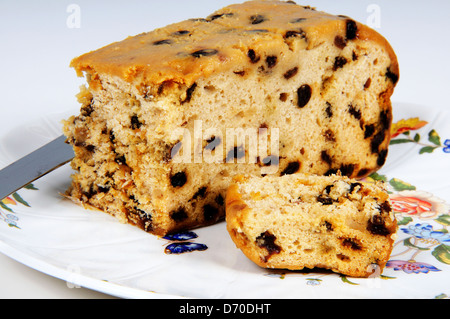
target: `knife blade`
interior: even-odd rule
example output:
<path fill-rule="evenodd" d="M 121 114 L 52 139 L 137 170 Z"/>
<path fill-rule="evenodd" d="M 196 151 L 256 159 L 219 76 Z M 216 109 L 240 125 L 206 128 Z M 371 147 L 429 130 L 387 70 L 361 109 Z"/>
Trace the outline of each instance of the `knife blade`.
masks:
<path fill-rule="evenodd" d="M 54 140 L 43 146 L 6 167 L 0 170 L 0 200 L 1 200 L 25 186 L 65 164 L 73 159 L 74 155 L 73 148 L 69 145 L 65 143 L 66 137 L 62 135 Z"/>

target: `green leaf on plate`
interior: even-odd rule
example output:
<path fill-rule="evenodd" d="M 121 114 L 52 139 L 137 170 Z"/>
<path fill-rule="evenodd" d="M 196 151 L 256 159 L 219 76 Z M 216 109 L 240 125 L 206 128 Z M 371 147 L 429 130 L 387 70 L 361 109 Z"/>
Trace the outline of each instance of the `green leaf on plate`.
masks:
<path fill-rule="evenodd" d="M 417 142 L 419 142 L 421 138 L 419 134 L 417 133 L 414 137 L 414 141 Z"/>
<path fill-rule="evenodd" d="M 368 176 L 371 178 L 378 181 L 382 181 L 386 182 L 387 181 L 387 177 L 385 175 L 381 175 L 376 172 Z"/>
<path fill-rule="evenodd" d="M 347 283 L 353 285 L 359 285 L 359 284 L 352 282 L 349 280 L 348 280 L 347 276 L 343 275 L 340 275 L 341 280 L 345 283 Z"/>
<path fill-rule="evenodd" d="M 13 212 L 13 210 L 7 206 L 1 201 L 0 202 L 0 207 L 10 212 Z"/>
<path fill-rule="evenodd" d="M 408 139 L 395 139 L 390 141 L 390 145 L 402 144 L 407 143 L 411 143 L 415 141 Z"/>
<path fill-rule="evenodd" d="M 439 223 L 446 226 L 450 226 L 450 216 L 449 214 L 445 214 L 443 215 L 442 215 L 435 219 L 434 220 Z"/>
<path fill-rule="evenodd" d="M 435 130 L 433 130 L 429 132 L 429 141 L 434 144 L 438 146 L 441 146 L 440 136 L 438 134 Z"/>
<path fill-rule="evenodd" d="M 430 146 L 426 146 L 426 147 L 421 148 L 419 152 L 419 154 L 429 153 L 433 153 L 433 152 L 437 147 Z"/>
<path fill-rule="evenodd" d="M 397 191 L 412 190 L 416 190 L 416 187 L 399 179 L 395 178 L 394 178 L 389 181 L 389 182 L 392 187 Z"/>
<path fill-rule="evenodd" d="M 424 251 L 429 250 L 431 249 L 429 248 L 423 248 L 415 245 L 411 243 L 411 238 L 413 237 L 410 237 L 406 239 L 403 242 L 403 243 L 406 247 L 410 247 L 420 250 Z"/>
<path fill-rule="evenodd" d="M 30 205 L 17 193 L 15 193 L 12 195 L 15 200 L 20 203 L 28 207 L 30 207 Z"/>
<path fill-rule="evenodd" d="M 38 190 L 38 188 L 36 188 L 32 183 L 27 185 L 23 188 L 30 190 Z"/>
<path fill-rule="evenodd" d="M 410 217 L 403 217 L 402 219 L 397 221 L 397 223 L 399 226 L 406 225 L 413 221 L 414 220 Z"/>
<path fill-rule="evenodd" d="M 446 264 L 450 265 L 450 246 L 443 244 L 442 244 L 438 246 L 433 250 L 432 255 L 439 261 Z"/>

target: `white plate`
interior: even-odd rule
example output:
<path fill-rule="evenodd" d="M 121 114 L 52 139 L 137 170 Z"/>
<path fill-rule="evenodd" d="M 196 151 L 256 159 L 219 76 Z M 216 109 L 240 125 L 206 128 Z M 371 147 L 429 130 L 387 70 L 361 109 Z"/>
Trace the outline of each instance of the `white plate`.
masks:
<path fill-rule="evenodd" d="M 378 173 L 389 182 L 397 217 L 401 225 L 390 261 L 382 274 L 366 279 L 351 278 L 325 271 L 273 271 L 259 268 L 247 259 L 234 245 L 226 232 L 225 223 L 195 230 L 198 237 L 190 241 L 206 245 L 209 249 L 176 255 L 164 253 L 171 242 L 146 233 L 132 226 L 122 224 L 104 213 L 84 210 L 61 196 L 70 183 L 71 169 L 66 165 L 34 183 L 35 189 L 24 189 L 5 200 L 0 208 L 0 252 L 28 266 L 71 283 L 123 298 L 162 298 L 171 297 L 206 298 L 440 298 L 450 296 L 450 205 L 450 152 L 450 114 L 423 106 L 396 104 L 394 108 L 394 122 L 414 118 L 428 123 L 420 128 L 411 130 L 409 136 L 400 134 L 394 140 L 412 138 L 413 142 L 391 145 L 386 165 Z M 60 134 L 60 122 L 68 113 L 40 119 L 26 127 L 21 127 L 0 138 L 0 166 L 4 166 Z M 433 152 L 420 154 L 420 149 L 433 146 Z"/>

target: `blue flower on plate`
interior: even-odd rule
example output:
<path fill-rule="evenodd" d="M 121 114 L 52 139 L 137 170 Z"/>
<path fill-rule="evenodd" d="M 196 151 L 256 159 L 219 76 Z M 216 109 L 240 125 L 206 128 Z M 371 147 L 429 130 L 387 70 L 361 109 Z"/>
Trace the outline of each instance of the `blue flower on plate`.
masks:
<path fill-rule="evenodd" d="M 167 235 L 163 237 L 164 239 L 172 241 L 185 241 L 197 238 L 199 236 L 195 233 L 190 231 L 185 231 L 187 232 L 183 232 L 172 234 Z"/>
<path fill-rule="evenodd" d="M 173 243 L 169 245 L 165 248 L 165 253 L 168 254 L 180 254 L 188 252 L 199 251 L 203 251 L 207 249 L 208 248 L 206 245 L 197 243 L 187 242 L 179 242 L 177 243 Z"/>
<path fill-rule="evenodd" d="M 441 271 L 441 270 L 432 265 L 426 263 L 411 261 L 393 260 L 389 260 L 386 265 L 386 268 L 390 268 L 396 271 L 402 271 L 408 274 L 417 274 L 422 273 L 427 274 L 430 272 L 437 272 Z"/>
<path fill-rule="evenodd" d="M 8 220 L 14 221 L 18 221 L 19 219 L 16 215 L 12 214 L 8 214 L 5 216 L 9 219 Z"/>
<path fill-rule="evenodd" d="M 432 240 L 436 241 L 442 244 L 443 243 L 450 242 L 450 233 L 447 233 L 439 231 L 434 231 L 433 226 L 427 223 L 418 223 L 407 228 L 400 228 L 405 233 L 410 234 L 419 239 Z"/>
<path fill-rule="evenodd" d="M 322 280 L 321 279 L 313 278 L 308 278 L 305 280 L 307 280 L 306 284 L 310 286 L 316 286 L 320 285 Z"/>
<path fill-rule="evenodd" d="M 445 140 L 444 145 L 447 146 L 443 148 L 443 151 L 446 153 L 450 153 L 450 139 L 446 139 L 448 140 Z"/>
<path fill-rule="evenodd" d="M 164 251 L 167 254 L 179 254 L 196 251 L 203 251 L 209 249 L 206 245 L 189 241 L 198 237 L 196 233 L 189 231 L 185 231 L 187 232 L 183 232 L 172 234 L 167 235 L 162 238 L 173 242 L 167 246 Z"/>

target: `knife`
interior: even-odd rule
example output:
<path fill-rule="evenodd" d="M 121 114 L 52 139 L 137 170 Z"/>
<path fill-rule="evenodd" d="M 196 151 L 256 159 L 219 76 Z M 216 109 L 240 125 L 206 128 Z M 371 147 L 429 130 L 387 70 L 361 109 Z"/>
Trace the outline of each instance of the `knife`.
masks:
<path fill-rule="evenodd" d="M 65 143 L 66 137 L 62 135 L 59 137 L 15 162 L 1 170 L 0 171 L 0 200 L 4 199 L 4 198 L 41 177 L 60 167 L 73 159 L 74 155 L 73 148 L 69 145 Z"/>

